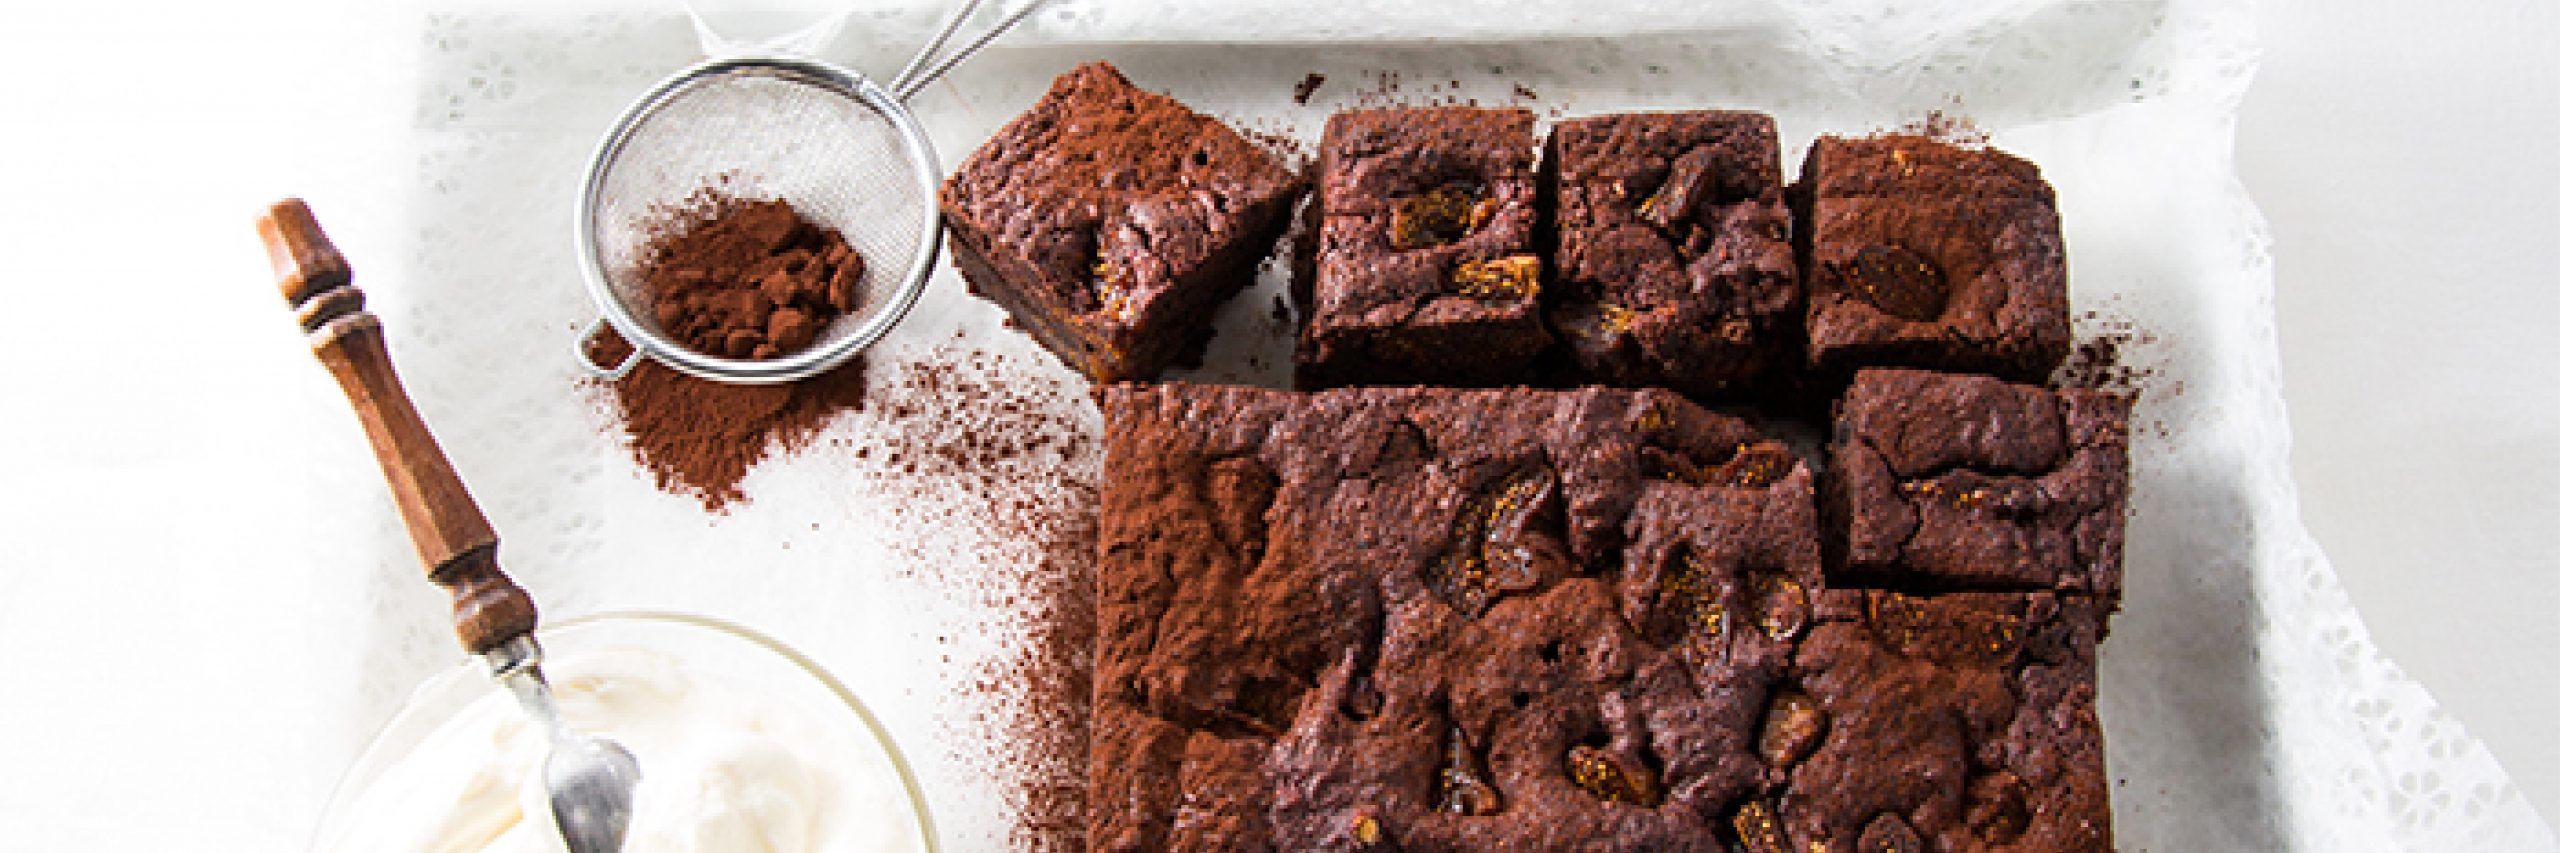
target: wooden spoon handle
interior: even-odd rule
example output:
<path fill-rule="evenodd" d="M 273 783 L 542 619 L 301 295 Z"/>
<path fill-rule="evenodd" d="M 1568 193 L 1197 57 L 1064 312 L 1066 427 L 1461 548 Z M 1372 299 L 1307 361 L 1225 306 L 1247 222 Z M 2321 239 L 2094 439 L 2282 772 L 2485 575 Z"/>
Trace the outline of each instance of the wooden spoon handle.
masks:
<path fill-rule="evenodd" d="M 279 286 L 307 334 L 316 356 L 333 373 L 364 427 L 406 526 L 432 581 L 452 594 L 454 628 L 463 647 L 477 655 L 534 630 L 538 615 L 531 598 L 504 573 L 495 560 L 496 534 L 431 434 L 401 384 L 385 349 L 379 320 L 363 308 L 364 295 L 352 285 L 349 266 L 299 198 L 274 203 L 257 225 L 279 278 Z"/>

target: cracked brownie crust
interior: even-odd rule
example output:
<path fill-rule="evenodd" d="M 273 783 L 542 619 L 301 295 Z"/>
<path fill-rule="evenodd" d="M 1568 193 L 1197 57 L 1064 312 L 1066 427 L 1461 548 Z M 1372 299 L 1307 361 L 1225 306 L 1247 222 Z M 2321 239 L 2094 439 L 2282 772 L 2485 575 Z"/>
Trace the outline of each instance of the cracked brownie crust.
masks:
<path fill-rule="evenodd" d="M 1803 705 L 1774 702 L 1822 596 L 1810 471 L 1789 452 L 1743 425 L 1662 391 L 1354 389 L 1312 394 L 1175 384 L 1108 387 L 1090 846 L 1102 850 L 1489 849 L 1711 850 L 1734 838 L 1737 809 L 1776 796 L 1782 768 L 1813 748 L 1792 726 Z"/>
<path fill-rule="evenodd" d="M 1581 374 L 1610 385 L 1671 387 L 1700 398 L 1722 395 L 1799 356 L 1802 301 L 1791 240 L 1792 218 L 1784 201 L 1776 123 L 1765 114 L 1721 111 L 1611 115 L 1558 123 L 1550 134 L 1542 167 L 1543 189 L 1554 205 L 1552 232 L 1555 290 L 1549 311 L 1556 334 Z"/>
<path fill-rule="evenodd" d="M 1735 828 L 1746 851 L 2035 851 L 2039 853 L 2094 853 L 2113 849 L 2102 739 L 2095 703 L 2095 648 L 2105 632 L 2105 607 L 2084 598 L 2043 593 L 1956 593 L 1925 597 L 1871 590 L 1833 590 L 1820 595 L 1819 613 L 1797 654 L 1797 678 L 1781 694 L 1802 709 L 1798 728 L 1815 734 L 1798 762 L 1780 768 L 1782 793 L 1738 810 Z"/>
<path fill-rule="evenodd" d="M 1987 377 L 1879 368 L 1858 373 L 1837 408 L 1821 494 L 1826 555 L 1834 585 L 1880 586 L 1901 589 L 2041 589 L 2092 594 L 2111 605 L 2120 593 L 2128 466 L 2126 423 L 2132 401 L 2123 395 L 2082 389 L 2051 390 Z"/>
<path fill-rule="evenodd" d="M 1536 218 L 1534 117 L 1527 110 L 1442 107 L 1357 110 L 1335 114 L 1326 122 L 1319 148 L 1319 185 L 1306 213 L 1308 239 L 1294 286 L 1302 315 L 1297 379 L 1302 388 L 1350 384 L 1502 384 L 1516 381 L 1549 340 L 1539 309 L 1543 265 L 1531 241 Z"/>
<path fill-rule="evenodd" d="M 943 186 L 940 200 L 956 264 L 974 293 L 994 300 L 1057 357 L 1097 382 L 1151 378 L 1177 359 L 1196 356 L 1206 342 L 1215 308 L 1248 282 L 1288 222 L 1289 210 L 1306 187 L 1303 179 L 1221 122 L 1136 86 L 1108 63 L 1090 63 L 1059 77 L 1042 99 L 977 149 Z"/>
<path fill-rule="evenodd" d="M 2043 382 L 2065 356 L 2070 336 L 2063 242 L 2052 190 L 2033 164 L 1995 149 L 1966 147 L 1913 135 L 1888 135 L 1862 139 L 1822 137 L 1810 148 L 1801 177 L 1806 265 L 1808 357 L 1813 368 L 1838 375 L 1869 366 L 1899 366 L 1988 373 L 2019 381 Z"/>

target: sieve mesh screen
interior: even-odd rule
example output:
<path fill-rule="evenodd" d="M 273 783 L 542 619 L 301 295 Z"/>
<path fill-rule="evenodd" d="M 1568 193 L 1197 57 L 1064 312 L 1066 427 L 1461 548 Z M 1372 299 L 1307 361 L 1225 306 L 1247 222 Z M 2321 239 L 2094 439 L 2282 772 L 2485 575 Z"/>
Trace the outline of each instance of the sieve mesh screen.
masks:
<path fill-rule="evenodd" d="M 878 315 L 905 307 L 896 294 L 930 262 L 926 241 L 936 222 L 929 155 L 913 150 L 888 111 L 898 109 L 878 88 L 851 86 L 785 63 L 740 62 L 675 80 L 632 115 L 592 175 L 585 228 L 607 298 L 619 303 L 633 331 L 661 349 L 684 350 L 658 325 L 638 271 L 652 237 L 683 227 L 686 218 L 699 215 L 706 189 L 742 199 L 782 199 L 813 223 L 838 230 L 866 262 L 856 310 L 834 320 L 807 353 L 823 352 L 866 329 Z M 689 351 L 690 360 L 718 369 L 715 355 Z"/>

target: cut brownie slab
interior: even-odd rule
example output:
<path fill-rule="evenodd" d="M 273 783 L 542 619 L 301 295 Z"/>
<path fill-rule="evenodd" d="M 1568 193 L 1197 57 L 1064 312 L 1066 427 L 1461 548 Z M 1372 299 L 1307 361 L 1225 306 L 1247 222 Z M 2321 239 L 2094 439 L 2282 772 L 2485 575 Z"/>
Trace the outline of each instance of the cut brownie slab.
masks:
<path fill-rule="evenodd" d="M 2069 345 L 2068 298 L 2063 242 L 2053 192 L 2033 164 L 1998 150 L 1960 146 L 1919 136 L 1891 135 L 1861 139 L 1820 137 L 1807 156 L 1798 191 L 1806 195 L 1803 234 L 1807 243 L 1808 355 L 1814 369 L 1839 376 L 1867 366 L 1898 366 L 1989 373 L 2020 381 L 2042 382 L 2063 358 Z"/>
<path fill-rule="evenodd" d="M 994 300 L 1049 350 L 1096 382 L 1153 378 L 1168 364 L 1205 346 L 1215 308 L 1245 284 L 1287 225 L 1289 210 L 1305 189 L 1303 178 L 1220 122 L 1169 98 L 1138 89 L 1112 65 L 1093 62 L 1059 77 L 1044 97 L 978 149 L 945 184 L 940 199 L 956 264 L 974 292 Z"/>
<path fill-rule="evenodd" d="M 1797 281 L 1775 123 L 1767 114 L 1704 111 L 1601 116 L 1558 123 L 1549 137 L 1542 167 L 1544 190 L 1552 204 L 1554 288 L 1549 310 L 1556 334 L 1582 375 L 1612 385 L 1669 387 L 1699 397 L 1719 396 L 1799 357 L 1802 297 Z"/>
<path fill-rule="evenodd" d="M 1781 795 L 1738 808 L 1733 828 L 1744 851 L 2010 851 L 2044 853 L 2092 853 L 2113 850 L 2102 735 L 2095 703 L 2095 648 L 2104 635 L 2104 607 L 2086 599 L 2042 593 L 1955 593 L 1923 597 L 1883 591 L 1833 590 L 1819 595 L 1818 618 L 1797 652 L 1797 682 L 1781 689 L 1759 741 L 1783 779 Z"/>
<path fill-rule="evenodd" d="M 1822 594 L 1810 471 L 1781 446 L 1665 391 L 1364 388 L 1311 394 L 1174 384 L 1108 387 L 1090 846 L 1103 850 L 1500 849 L 1715 850 L 1741 806 L 1773 795 L 1762 721 Z"/>
<path fill-rule="evenodd" d="M 2132 400 L 2119 394 L 2079 389 L 2053 390 L 1980 376 L 1876 368 L 1858 373 L 1837 408 L 1821 496 L 1826 553 L 1835 586 L 1877 586 L 1901 589 L 2043 589 L 2094 594 L 2111 604 L 2120 592 L 2128 465 L 2126 423 Z"/>
<path fill-rule="evenodd" d="M 1535 225 L 1534 118 L 1527 110 L 1448 107 L 1359 110 L 1335 114 L 1327 121 L 1319 148 L 1319 186 L 1306 214 L 1311 238 L 1295 286 L 1301 317 L 1298 375 L 1302 388 L 1352 384 L 1506 384 L 1519 382 L 1528 364 L 1550 341 L 1539 311 L 1542 263 L 1531 242 Z"/>

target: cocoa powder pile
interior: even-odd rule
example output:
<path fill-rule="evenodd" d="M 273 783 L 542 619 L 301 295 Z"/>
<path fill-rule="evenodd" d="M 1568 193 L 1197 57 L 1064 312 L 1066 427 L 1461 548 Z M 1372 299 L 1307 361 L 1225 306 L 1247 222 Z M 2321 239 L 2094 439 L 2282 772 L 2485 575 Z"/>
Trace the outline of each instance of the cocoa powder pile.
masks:
<path fill-rule="evenodd" d="M 863 407 L 866 363 L 858 356 L 826 373 L 795 383 L 768 385 L 736 385 L 696 379 L 644 358 L 625 379 L 601 384 L 624 428 L 626 444 L 662 490 L 696 496 L 707 510 L 718 511 L 745 497 L 739 485 L 748 470 L 768 455 L 804 447 L 835 414 Z M 594 356 L 599 363 L 613 364 L 630 352 L 630 344 L 609 334 L 596 344 Z"/>
<path fill-rule="evenodd" d="M 668 336 L 697 352 L 741 359 L 769 359 L 808 347 L 831 320 L 857 309 L 865 263 L 837 230 L 810 223 L 784 201 L 739 199 L 711 191 L 694 197 L 674 228 L 654 236 L 643 250 L 639 278 L 651 298 L 655 320 Z"/>
<path fill-rule="evenodd" d="M 809 345 L 829 321 L 858 307 L 863 261 L 837 231 L 811 224 L 784 202 L 737 199 L 709 189 L 693 197 L 643 244 L 639 274 L 661 328 L 685 347 L 733 358 L 771 358 Z M 735 385 L 693 378 L 645 358 L 623 379 L 603 384 L 624 428 L 628 445 L 662 490 L 696 495 L 707 510 L 718 511 L 745 497 L 738 485 L 752 466 L 776 450 L 789 451 L 806 444 L 838 412 L 862 407 L 865 365 L 859 356 L 827 373 L 791 384 Z M 593 359 L 612 365 L 630 354 L 630 344 L 610 334 L 596 343 Z"/>

